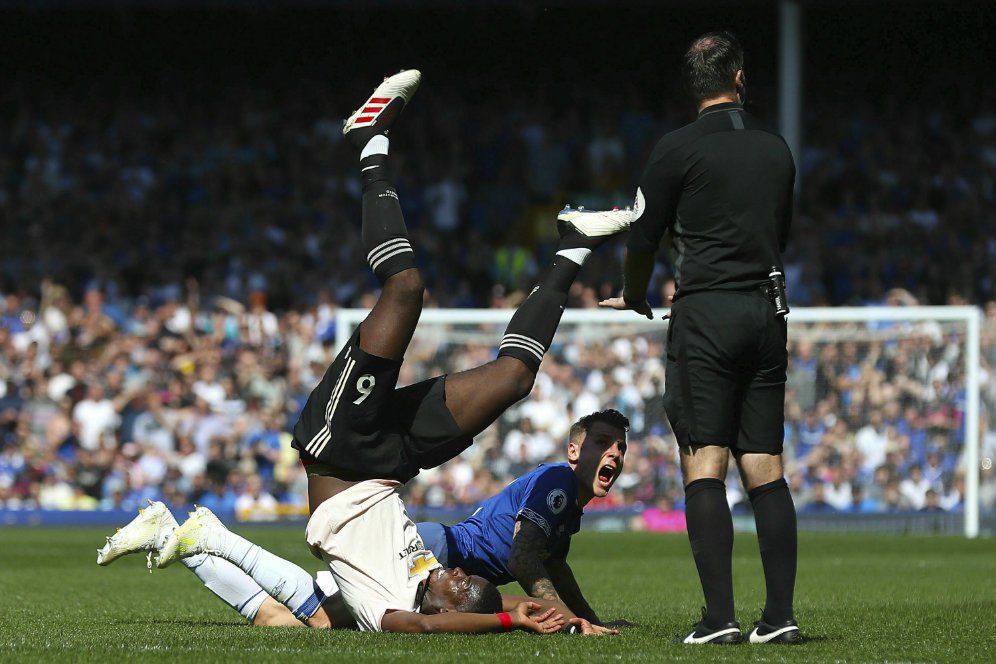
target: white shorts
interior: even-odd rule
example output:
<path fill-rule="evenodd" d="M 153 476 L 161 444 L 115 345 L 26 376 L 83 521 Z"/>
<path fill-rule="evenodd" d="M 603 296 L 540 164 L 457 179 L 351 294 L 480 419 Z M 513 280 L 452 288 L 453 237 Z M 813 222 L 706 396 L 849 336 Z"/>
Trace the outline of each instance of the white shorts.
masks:
<path fill-rule="evenodd" d="M 347 606 L 362 631 L 381 631 L 381 621 L 385 613 L 392 610 L 417 612 L 416 599 L 420 583 L 439 565 L 431 551 L 426 549 L 396 490 L 400 483 L 388 480 L 367 480 L 348 488 L 319 505 L 309 520 L 306 535 L 308 544 L 320 548 Z"/>

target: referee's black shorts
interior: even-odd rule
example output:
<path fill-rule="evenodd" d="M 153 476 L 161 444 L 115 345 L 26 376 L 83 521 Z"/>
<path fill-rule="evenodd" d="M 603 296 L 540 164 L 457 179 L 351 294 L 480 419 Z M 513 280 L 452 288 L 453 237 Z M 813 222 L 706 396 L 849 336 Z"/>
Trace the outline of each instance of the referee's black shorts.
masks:
<path fill-rule="evenodd" d="M 445 376 L 439 376 L 401 388 L 396 388 L 402 361 L 373 356 L 359 347 L 361 325 L 330 366 L 319 385 L 313 390 L 295 427 L 293 443 L 306 466 L 320 463 L 327 473 L 345 479 L 395 479 L 404 483 L 416 475 L 420 469 L 434 467 L 455 457 L 472 443 L 473 438 L 462 433 L 445 403 Z"/>
<path fill-rule="evenodd" d="M 783 448 L 784 426 L 784 403 L 787 360 L 785 319 L 775 316 L 773 305 L 758 292 L 707 291 L 683 296 L 673 304 L 668 335 L 664 406 L 679 445 L 720 445 L 739 452 L 780 454 Z"/>

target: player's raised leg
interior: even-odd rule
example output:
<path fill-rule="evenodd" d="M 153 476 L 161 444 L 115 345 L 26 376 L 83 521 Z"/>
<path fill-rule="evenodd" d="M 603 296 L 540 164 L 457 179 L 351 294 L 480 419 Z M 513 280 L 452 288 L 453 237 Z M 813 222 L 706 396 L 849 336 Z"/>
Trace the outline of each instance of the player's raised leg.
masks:
<path fill-rule="evenodd" d="M 551 344 L 567 302 L 568 292 L 582 266 L 592 251 L 614 236 L 628 229 L 633 217 L 632 210 L 593 211 L 575 210 L 567 207 L 558 216 L 558 228 L 561 238 L 552 264 L 539 283 L 514 314 L 500 343 L 497 359 L 480 367 L 448 376 L 445 385 L 446 404 L 458 426 L 466 435 L 475 435 L 488 426 L 510 406 L 529 394 L 543 358 Z"/>
<path fill-rule="evenodd" d="M 417 70 L 407 70 L 386 78 L 363 105 L 358 108 L 346 122 L 343 131 L 346 140 L 360 151 L 359 165 L 362 179 L 362 241 L 368 263 L 383 287 L 379 299 L 366 319 L 361 323 L 360 348 L 371 355 L 391 360 L 400 360 L 404 354 L 419 318 L 422 307 L 424 284 L 415 264 L 413 251 L 397 195 L 388 171 L 390 142 L 387 134 L 417 89 L 422 76 Z"/>

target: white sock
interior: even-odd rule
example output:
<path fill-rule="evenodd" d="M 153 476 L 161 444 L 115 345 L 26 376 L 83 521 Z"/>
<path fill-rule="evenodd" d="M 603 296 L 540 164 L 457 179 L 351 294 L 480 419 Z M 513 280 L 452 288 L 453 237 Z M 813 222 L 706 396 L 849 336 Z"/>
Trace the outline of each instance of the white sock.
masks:
<path fill-rule="evenodd" d="M 389 141 L 388 137 L 382 134 L 377 134 L 369 140 L 361 152 L 360 157 L 360 161 L 369 156 L 378 154 L 387 155 L 389 152 Z"/>
<path fill-rule="evenodd" d="M 192 571 L 210 591 L 238 612 L 249 621 L 253 622 L 260 607 L 267 596 L 267 592 L 260 587 L 249 575 L 227 560 L 205 553 L 181 559 L 182 564 Z"/>
<path fill-rule="evenodd" d="M 572 249 L 564 249 L 556 252 L 556 255 L 562 256 L 581 266 L 591 253 L 591 250 L 586 248 L 574 248 Z"/>
<path fill-rule="evenodd" d="M 303 621 L 313 616 L 325 598 L 315 584 L 312 576 L 300 567 L 265 550 L 233 532 L 220 528 L 213 531 L 210 540 L 210 549 L 217 552 L 219 556 L 232 563 L 248 575 L 272 597 L 286 606 L 299 619 Z"/>

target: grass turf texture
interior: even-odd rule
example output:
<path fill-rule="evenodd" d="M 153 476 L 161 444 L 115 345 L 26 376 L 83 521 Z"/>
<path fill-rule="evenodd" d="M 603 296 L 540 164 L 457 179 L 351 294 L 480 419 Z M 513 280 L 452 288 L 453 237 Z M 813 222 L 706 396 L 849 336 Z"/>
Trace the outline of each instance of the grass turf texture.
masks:
<path fill-rule="evenodd" d="M 113 529 L 0 528 L 0 662 L 134 662 L 183 661 L 202 663 L 244 661 L 349 662 L 514 662 L 518 661 L 637 662 L 661 661 L 866 662 L 996 662 L 996 545 L 995 541 L 937 537 L 804 534 L 801 539 L 796 611 L 807 642 L 800 646 L 679 646 L 669 641 L 695 622 L 702 600 L 687 540 L 683 535 L 583 533 L 575 538 L 570 559 L 583 589 L 604 620 L 624 618 L 640 624 L 614 637 L 539 636 L 521 633 L 470 636 L 369 634 L 252 627 L 200 585 L 196 577 L 180 565 L 148 575 L 142 556 L 127 556 L 102 569 L 95 565 L 95 549 Z M 746 629 L 757 619 L 764 598 L 756 538 L 738 533 L 734 558 L 738 619 Z M 236 527 L 237 531 L 312 572 L 320 567 L 302 545 L 302 527 Z"/>

